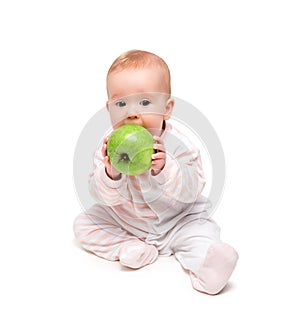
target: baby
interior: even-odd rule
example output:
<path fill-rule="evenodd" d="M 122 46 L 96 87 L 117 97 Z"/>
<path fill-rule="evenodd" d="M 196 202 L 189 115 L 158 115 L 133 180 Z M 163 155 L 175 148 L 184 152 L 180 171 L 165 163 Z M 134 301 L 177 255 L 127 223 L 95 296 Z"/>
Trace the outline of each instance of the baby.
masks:
<path fill-rule="evenodd" d="M 155 141 L 151 169 L 139 176 L 128 176 L 118 172 L 111 164 L 107 152 L 108 137 L 104 138 L 103 142 L 95 154 L 94 169 L 89 182 L 90 193 L 98 202 L 75 219 L 74 228 L 75 235 L 84 249 L 108 260 L 119 261 L 121 265 L 134 269 L 138 269 L 154 262 L 159 255 L 174 255 L 190 277 L 193 288 L 206 294 L 218 294 L 227 283 L 237 263 L 238 254 L 231 246 L 220 241 L 220 231 L 218 226 L 208 215 L 209 202 L 201 193 L 205 184 L 199 151 L 182 132 L 168 122 L 174 106 L 174 101 L 171 97 L 170 74 L 167 64 L 157 55 L 145 51 L 133 50 L 120 55 L 112 64 L 107 75 L 107 88 L 108 100 L 106 106 L 114 129 L 126 124 L 135 124 L 143 126 L 152 134 Z"/>

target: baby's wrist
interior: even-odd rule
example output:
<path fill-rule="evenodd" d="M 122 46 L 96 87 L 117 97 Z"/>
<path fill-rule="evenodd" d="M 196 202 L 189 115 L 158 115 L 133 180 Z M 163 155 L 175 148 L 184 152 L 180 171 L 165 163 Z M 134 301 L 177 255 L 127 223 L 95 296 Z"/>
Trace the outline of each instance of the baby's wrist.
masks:
<path fill-rule="evenodd" d="M 158 174 L 162 172 L 160 171 L 162 171 L 164 167 L 160 169 L 158 169 L 154 170 L 156 169 L 151 169 L 151 175 L 154 176 L 158 175 Z"/>
<path fill-rule="evenodd" d="M 159 174 L 159 172 L 152 169 L 151 171 L 151 175 L 153 176 L 157 176 L 155 175 Z"/>
<path fill-rule="evenodd" d="M 121 173 L 117 173 L 113 174 L 114 173 L 108 173 L 110 172 L 106 169 L 108 168 L 105 168 L 105 172 L 108 177 L 112 180 L 116 181 L 121 179 L 122 176 Z"/>

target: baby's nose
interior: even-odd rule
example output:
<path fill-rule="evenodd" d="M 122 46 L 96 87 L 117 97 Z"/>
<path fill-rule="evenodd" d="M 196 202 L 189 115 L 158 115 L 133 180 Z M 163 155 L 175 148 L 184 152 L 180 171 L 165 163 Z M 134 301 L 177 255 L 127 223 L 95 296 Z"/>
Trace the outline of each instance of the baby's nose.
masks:
<path fill-rule="evenodd" d="M 127 114 L 127 118 L 131 119 L 135 119 L 139 117 L 138 110 L 136 107 L 133 106 L 129 108 Z"/>
<path fill-rule="evenodd" d="M 138 119 L 139 117 L 139 115 L 137 114 L 132 114 L 127 117 L 129 119 Z"/>

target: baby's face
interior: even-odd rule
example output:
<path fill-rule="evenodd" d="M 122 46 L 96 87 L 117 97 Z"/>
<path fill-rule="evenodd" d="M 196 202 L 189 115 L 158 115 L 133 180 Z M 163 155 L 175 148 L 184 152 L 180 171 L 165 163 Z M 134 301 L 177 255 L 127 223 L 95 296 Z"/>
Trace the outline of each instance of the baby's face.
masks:
<path fill-rule="evenodd" d="M 107 83 L 108 95 L 109 99 L 107 103 L 107 108 L 109 111 L 112 124 L 114 128 L 127 124 L 133 123 L 144 127 L 150 131 L 153 135 L 160 135 L 163 123 L 163 120 L 167 119 L 171 112 L 173 107 L 173 100 L 169 99 L 169 94 L 167 94 L 167 83 L 166 85 L 164 74 L 160 68 L 152 67 L 154 68 L 130 69 L 111 73 L 108 77 Z"/>

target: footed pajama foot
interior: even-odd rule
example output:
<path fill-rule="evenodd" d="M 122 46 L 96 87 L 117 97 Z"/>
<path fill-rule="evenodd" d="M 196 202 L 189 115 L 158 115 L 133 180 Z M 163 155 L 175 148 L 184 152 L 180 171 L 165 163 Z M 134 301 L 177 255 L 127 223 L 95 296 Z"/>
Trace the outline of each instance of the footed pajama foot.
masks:
<path fill-rule="evenodd" d="M 236 265 L 238 259 L 238 255 L 236 251 L 230 245 L 223 243 L 212 244 L 208 250 L 206 257 L 197 275 L 191 272 L 190 275 L 193 287 L 197 290 L 205 293 L 213 295 L 218 293 L 224 288 L 228 281 Z"/>
<path fill-rule="evenodd" d="M 147 244 L 141 241 L 136 241 L 129 243 L 122 247 L 120 251 L 119 260 L 122 265 L 130 268 L 137 269 L 145 266 L 152 263 L 157 259 L 158 255 L 158 251 L 155 246 Z"/>

